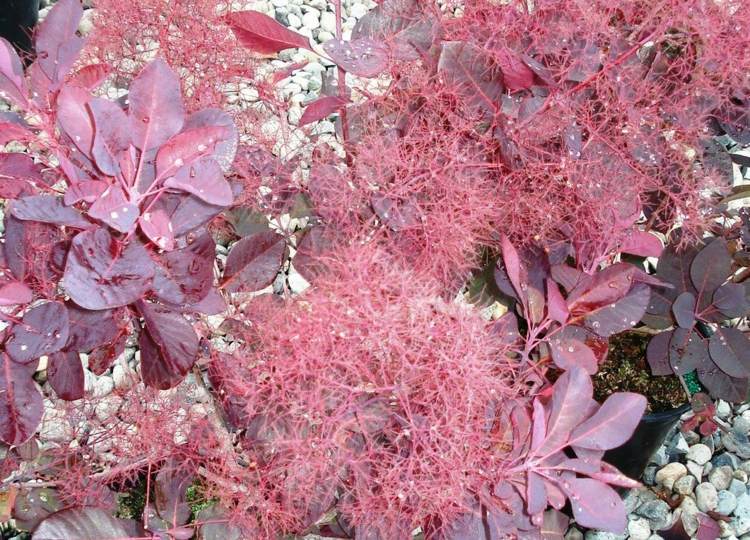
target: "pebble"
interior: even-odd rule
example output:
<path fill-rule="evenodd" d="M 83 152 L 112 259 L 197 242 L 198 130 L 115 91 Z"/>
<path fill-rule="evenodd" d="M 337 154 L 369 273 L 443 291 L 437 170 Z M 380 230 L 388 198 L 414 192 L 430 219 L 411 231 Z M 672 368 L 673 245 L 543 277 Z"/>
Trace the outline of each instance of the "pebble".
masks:
<path fill-rule="evenodd" d="M 582 532 L 576 528 L 575 527 L 571 527 L 565 535 L 563 540 L 583 540 L 584 536 Z"/>
<path fill-rule="evenodd" d="M 718 496 L 717 491 L 714 485 L 708 482 L 704 482 L 695 487 L 696 503 L 698 508 L 703 512 L 707 512 L 715 509 L 718 503 Z"/>
<path fill-rule="evenodd" d="M 739 433 L 734 430 L 726 433 L 722 436 L 722 441 L 726 449 L 736 454 L 739 458 L 747 460 L 750 459 L 750 442 L 746 433 Z"/>
<path fill-rule="evenodd" d="M 692 494 L 695 488 L 697 481 L 695 477 L 691 475 L 687 475 L 674 482 L 673 488 L 675 492 L 681 495 L 688 495 Z"/>
<path fill-rule="evenodd" d="M 728 489 L 733 478 L 733 469 L 729 466 L 719 466 L 721 467 L 716 467 L 709 473 L 709 482 L 719 491 Z"/>
<path fill-rule="evenodd" d="M 691 475 L 693 475 L 699 482 L 702 478 L 703 474 L 703 467 L 691 461 L 686 462 L 686 466 Z"/>
<path fill-rule="evenodd" d="M 699 526 L 698 515 L 699 511 L 695 502 L 692 498 L 686 497 L 680 505 L 681 520 L 687 534 L 691 536 L 695 534 Z"/>
<path fill-rule="evenodd" d="M 720 419 L 726 419 L 730 416 L 732 411 L 730 406 L 727 402 L 723 400 L 719 400 L 716 406 L 716 412 Z"/>
<path fill-rule="evenodd" d="M 651 535 L 651 528 L 648 520 L 644 518 L 636 518 L 628 522 L 628 533 L 631 540 L 647 540 Z"/>
<path fill-rule="evenodd" d="M 676 462 L 674 463 L 670 463 L 661 468 L 655 475 L 655 480 L 656 484 L 664 486 L 667 490 L 672 490 L 675 482 L 687 475 L 687 469 L 685 465 Z"/>
<path fill-rule="evenodd" d="M 625 540 L 627 537 L 627 535 L 618 535 L 613 533 L 602 531 L 598 531 L 590 530 L 585 533 L 584 538 L 586 540 Z"/>
<path fill-rule="evenodd" d="M 325 12 L 321 14 L 320 25 L 322 30 L 330 33 L 335 35 L 336 29 L 336 18 L 334 13 L 329 12 Z"/>
<path fill-rule="evenodd" d="M 669 506 L 665 501 L 656 499 L 644 503 L 637 509 L 635 513 L 640 516 L 647 518 L 652 529 L 659 530 L 669 525 L 670 521 L 670 510 Z"/>
<path fill-rule="evenodd" d="M 743 495 L 747 493 L 747 488 L 746 483 L 739 479 L 735 478 L 730 483 L 729 490 L 738 498 Z M 735 471 L 735 475 L 738 472 L 744 472 L 742 471 Z"/>
<path fill-rule="evenodd" d="M 737 497 L 730 491 L 723 490 L 718 492 L 718 502 L 715 510 L 719 513 L 727 516 L 731 514 L 735 509 L 737 505 Z"/>
<path fill-rule="evenodd" d="M 688 460 L 692 461 L 699 465 L 703 465 L 707 463 L 711 458 L 711 451 L 707 445 L 703 444 L 694 444 L 688 451 L 686 456 Z"/>
<path fill-rule="evenodd" d="M 310 11 L 302 16 L 302 25 L 306 28 L 312 30 L 316 29 L 320 27 L 320 20 L 318 16 L 315 12 Z"/>

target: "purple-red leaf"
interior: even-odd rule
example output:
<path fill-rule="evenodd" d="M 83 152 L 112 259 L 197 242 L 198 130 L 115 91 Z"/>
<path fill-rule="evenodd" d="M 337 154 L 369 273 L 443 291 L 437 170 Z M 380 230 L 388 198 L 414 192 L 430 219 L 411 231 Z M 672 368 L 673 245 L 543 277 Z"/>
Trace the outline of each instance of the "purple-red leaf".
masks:
<path fill-rule="evenodd" d="M 634 231 L 627 236 L 620 246 L 620 252 L 627 253 L 642 257 L 659 257 L 664 248 L 660 239 L 654 235 L 641 231 Z"/>
<path fill-rule="evenodd" d="M 527 66 L 523 60 L 510 50 L 504 49 L 498 51 L 496 55 L 496 60 L 502 72 L 504 85 L 512 92 L 525 90 L 531 87 L 534 81 L 534 72 Z"/>
<path fill-rule="evenodd" d="M 622 533 L 627 525 L 627 513 L 620 497 L 611 487 L 599 481 L 588 478 L 571 478 L 562 487 L 571 501 L 571 505 L 575 519 L 580 526 L 612 532 L 618 534 Z"/>
<path fill-rule="evenodd" d="M 33 292 L 24 283 L 14 281 L 0 285 L 0 306 L 6 306 L 30 303 L 33 297 Z"/>
<path fill-rule="evenodd" d="M 695 256 L 690 267 L 690 277 L 694 286 L 699 292 L 702 298 L 711 299 L 714 291 L 720 287 L 731 273 L 732 260 L 727 247 L 726 241 L 722 238 L 715 238 Z"/>
<path fill-rule="evenodd" d="M 171 221 L 164 210 L 158 208 L 145 213 L 139 217 L 139 224 L 142 231 L 155 245 L 164 250 L 169 251 L 174 250 L 175 241 Z"/>
<path fill-rule="evenodd" d="M 288 48 L 304 48 L 312 50 L 306 37 L 290 30 L 279 23 L 274 19 L 260 12 L 249 10 L 229 14 L 229 24 L 236 37 L 244 47 L 263 54 L 272 54 Z"/>
<path fill-rule="evenodd" d="M 33 436 L 42 418 L 44 409 L 42 396 L 32 376 L 36 366 L 23 366 L 12 361 L 9 355 L 0 352 L 0 404 L 0 440 L 9 445 L 20 445 Z"/>
<path fill-rule="evenodd" d="M 728 375 L 733 377 L 744 378 L 750 376 L 750 342 L 743 332 L 735 328 L 728 328 L 718 327 L 709 340 L 709 353 L 711 358 L 718 367 Z"/>
<path fill-rule="evenodd" d="M 127 115 L 117 104 L 108 100 L 99 98 L 94 98 L 89 101 L 88 105 L 95 129 L 91 151 L 92 156 L 98 168 L 106 175 L 115 176 L 120 172 L 119 156 L 128 149 L 131 142 L 131 131 Z"/>
<path fill-rule="evenodd" d="M 560 451 L 565 445 L 573 428 L 585 419 L 588 411 L 581 405 L 592 401 L 593 389 L 590 377 L 585 371 L 579 368 L 573 368 L 566 371 L 554 384 L 547 436 L 544 442 L 536 454 L 543 455 Z"/>
<path fill-rule="evenodd" d="M 623 263 L 619 263 L 608 267 L 594 275 L 592 279 L 583 281 L 571 291 L 568 297 L 568 305 L 572 315 L 577 316 L 584 316 L 604 307 L 607 307 L 625 297 L 631 288 L 636 267 Z"/>
<path fill-rule="evenodd" d="M 55 4 L 39 27 L 36 39 L 37 62 L 50 81 L 57 83 L 65 77 L 76 60 L 83 45 L 83 40 L 76 35 L 83 13 L 83 9 L 80 0 L 61 0 Z"/>
<path fill-rule="evenodd" d="M 109 186 L 107 182 L 96 180 L 90 181 L 83 181 L 70 184 L 64 195 L 63 201 L 65 205 L 70 206 L 82 201 L 89 203 L 95 202 L 106 190 Z"/>
<path fill-rule="evenodd" d="M 259 233 L 243 238 L 232 247 L 227 259 L 222 287 L 232 292 L 244 291 L 243 292 L 260 290 L 271 284 L 280 269 L 286 249 L 284 238 L 275 232 L 269 231 Z"/>
<path fill-rule="evenodd" d="M 81 353 L 87 353 L 99 347 L 112 342 L 117 338 L 120 328 L 116 316 L 117 312 L 113 310 L 90 310 L 79 307 L 71 302 L 67 304 L 69 319 L 69 336 L 64 349 Z"/>
<path fill-rule="evenodd" d="M 73 301 L 81 307 L 94 310 L 105 309 L 127 305 L 136 301 L 149 289 L 154 272 L 153 264 L 144 247 L 135 241 L 123 246 L 104 229 L 83 231 L 74 238 L 68 256 L 63 279 L 63 285 Z"/>
<path fill-rule="evenodd" d="M 337 65 L 346 71 L 355 75 L 368 78 L 377 76 L 384 71 L 388 63 L 388 51 L 385 46 L 370 38 L 361 38 L 348 41 L 330 39 L 324 43 L 323 48 Z"/>
<path fill-rule="evenodd" d="M 438 65 L 438 72 L 447 85 L 462 96 L 468 105 L 476 112 L 491 116 L 499 112 L 501 105 L 501 98 L 505 90 L 501 69 L 482 51 L 464 42 L 457 41 L 443 42 Z"/>
<path fill-rule="evenodd" d="M 129 98 L 129 110 L 130 124 L 133 142 L 137 148 L 146 151 L 159 147 L 165 143 L 172 137 L 181 131 L 185 120 L 185 114 L 179 80 L 177 76 L 163 60 L 157 59 L 147 65 L 130 85 Z"/>
<path fill-rule="evenodd" d="M 547 505 L 547 496 L 544 482 L 542 477 L 538 474 L 530 471 L 527 476 L 527 490 L 526 494 L 527 510 L 530 515 L 536 514 L 546 509 Z"/>
<path fill-rule="evenodd" d="M 193 366 L 197 358 L 199 349 L 199 339 L 192 326 L 182 315 L 157 305 L 139 301 L 138 308 L 144 320 L 145 327 L 141 334 L 140 342 L 142 347 L 141 366 L 141 372 L 145 384 L 163 390 L 170 388 L 179 382 Z"/>
<path fill-rule="evenodd" d="M 94 122 L 87 105 L 91 96 L 87 90 L 73 86 L 64 86 L 60 91 L 57 98 L 57 118 L 63 132 L 71 139 L 78 150 L 90 158 L 94 134 Z"/>
<path fill-rule="evenodd" d="M 219 109 L 208 108 L 201 110 L 190 115 L 187 119 L 184 126 L 185 130 L 198 128 L 215 127 L 219 127 L 224 128 L 224 134 L 215 144 L 212 156 L 219 164 L 225 173 L 229 171 L 236 155 L 238 147 L 239 136 L 237 128 L 231 116 Z"/>
<path fill-rule="evenodd" d="M 587 373 L 591 375 L 597 373 L 598 362 L 594 352 L 582 342 L 576 339 L 566 339 L 552 338 L 549 342 L 552 357 L 556 365 L 562 369 L 566 370 L 575 367 L 583 369 Z"/>
<path fill-rule="evenodd" d="M 6 99 L 20 107 L 25 107 L 27 100 L 26 96 L 27 92 L 23 74 L 23 66 L 13 46 L 4 38 L 0 37 L 0 96 Z"/>
<path fill-rule="evenodd" d="M 188 246 L 182 249 L 163 254 L 159 260 L 161 264 L 157 265 L 153 286 L 154 292 L 162 302 L 172 305 L 181 306 L 197 303 L 206 297 L 212 287 L 215 250 L 215 243 L 209 234 L 203 234 Z"/>
<path fill-rule="evenodd" d="M 129 233 L 134 229 L 140 213 L 139 208 L 128 200 L 127 196 L 123 188 L 118 185 L 112 185 L 104 191 L 100 197 L 92 204 L 88 211 L 89 216 L 105 223 L 120 232 Z"/>
<path fill-rule="evenodd" d="M 59 398 L 64 400 L 71 401 L 83 398 L 84 394 L 84 373 L 81 361 L 77 352 L 69 351 L 59 351 L 50 355 L 48 361 L 47 375 L 49 384 L 54 390 Z"/>
<path fill-rule="evenodd" d="M 713 295 L 713 305 L 724 315 L 729 318 L 744 317 L 747 313 L 749 308 L 747 299 L 745 295 L 745 286 L 741 283 L 736 283 L 728 282 L 718 288 Z"/>
<path fill-rule="evenodd" d="M 522 281 L 523 270 L 518 252 L 506 236 L 503 236 L 501 240 L 502 257 L 506 273 L 515 291 L 518 298 L 525 303 L 527 284 Z"/>
<path fill-rule="evenodd" d="M 156 162 L 157 174 L 161 177 L 172 175 L 178 170 L 191 164 L 200 158 L 212 155 L 217 144 L 224 140 L 227 135 L 226 128 L 219 126 L 208 126 L 184 130 L 173 137 L 162 146 L 157 153 Z"/>
<path fill-rule="evenodd" d="M 548 316 L 559 323 L 564 324 L 570 315 L 567 304 L 560 291 L 556 282 L 551 278 L 547 278 L 546 284 L 547 286 L 547 304 Z"/>
<path fill-rule="evenodd" d="M 54 513 L 42 521 L 35 530 L 31 540 L 69 539 L 84 540 L 120 540 L 128 538 L 139 538 L 144 536 L 144 532 L 141 526 L 134 521 L 113 517 L 109 511 L 99 508 L 88 507 L 84 508 L 71 508 Z"/>
<path fill-rule="evenodd" d="M 76 86 L 87 90 L 90 92 L 96 89 L 111 73 L 111 69 L 105 64 L 92 64 L 83 67 L 69 77 L 67 81 L 67 85 Z"/>
<path fill-rule="evenodd" d="M 34 196 L 24 197 L 12 202 L 10 210 L 13 216 L 20 220 L 41 222 L 48 223 L 60 226 L 67 226 L 84 229 L 92 224 L 82 216 L 78 210 L 64 205 L 64 201 L 60 198 L 52 195 L 32 195 Z"/>
<path fill-rule="evenodd" d="M 639 282 L 621 299 L 609 305 L 598 308 L 586 317 L 586 326 L 602 337 L 608 337 L 614 334 L 630 329 L 638 323 L 645 313 L 649 303 L 650 295 L 650 287 Z"/>
<path fill-rule="evenodd" d="M 672 313 L 678 325 L 679 326 L 685 329 L 690 329 L 694 326 L 695 322 L 696 299 L 693 293 L 687 291 L 680 294 L 675 300 L 672 306 Z"/>
<path fill-rule="evenodd" d="M 349 100 L 336 96 L 323 96 L 308 104 L 299 122 L 299 126 L 303 126 L 320 120 L 338 111 L 347 105 Z"/>
<path fill-rule="evenodd" d="M 15 123 L 0 121 L 0 145 L 4 145 L 12 141 L 20 141 L 20 142 L 32 140 L 36 138 L 34 134 L 23 126 Z M 4 191 L 7 188 L 3 188 Z"/>
<path fill-rule="evenodd" d="M 31 307 L 24 315 L 21 323 L 14 326 L 9 339 L 5 347 L 7 352 L 15 362 L 28 363 L 43 355 L 58 351 L 65 346 L 69 335 L 69 317 L 66 307 L 61 302 L 48 302 Z"/>
<path fill-rule="evenodd" d="M 179 169 L 173 177 L 168 178 L 164 183 L 166 187 L 190 193 L 209 204 L 216 206 L 228 206 L 232 203 L 233 195 L 231 187 L 225 178 L 222 169 L 214 159 L 207 157 L 198 160 Z"/>
<path fill-rule="evenodd" d="M 625 443 L 630 437 L 643 416 L 647 403 L 645 398 L 639 394 L 623 392 L 611 395 L 602 405 L 594 415 L 576 427 L 573 431 L 570 438 L 570 444 L 585 448 L 599 450 L 606 450 L 618 447 Z"/>
<path fill-rule="evenodd" d="M 749 384 L 749 378 L 737 378 L 729 376 L 717 367 L 711 362 L 707 362 L 697 368 L 698 378 L 709 392 L 711 396 L 735 403 L 741 403 L 747 400 Z"/>

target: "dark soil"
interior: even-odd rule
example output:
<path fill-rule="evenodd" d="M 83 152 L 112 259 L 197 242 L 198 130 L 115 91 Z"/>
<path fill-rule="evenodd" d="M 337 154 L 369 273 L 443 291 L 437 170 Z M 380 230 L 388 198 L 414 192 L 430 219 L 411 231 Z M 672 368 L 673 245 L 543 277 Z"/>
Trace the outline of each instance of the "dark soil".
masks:
<path fill-rule="evenodd" d="M 610 338 L 610 347 L 606 362 L 599 365 L 599 370 L 594 377 L 594 398 L 601 403 L 610 395 L 618 391 L 639 392 L 649 400 L 649 412 L 660 412 L 683 405 L 688 399 L 677 376 L 652 376 L 646 358 L 646 349 L 651 336 L 635 332 L 627 332 Z"/>

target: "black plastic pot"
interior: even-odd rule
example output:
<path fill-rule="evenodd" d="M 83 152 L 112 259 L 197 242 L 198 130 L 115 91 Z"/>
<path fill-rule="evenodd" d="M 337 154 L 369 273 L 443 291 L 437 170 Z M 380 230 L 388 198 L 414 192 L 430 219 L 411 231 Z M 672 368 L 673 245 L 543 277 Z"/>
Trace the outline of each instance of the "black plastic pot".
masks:
<path fill-rule="evenodd" d="M 679 420 L 681 416 L 692 408 L 688 403 L 678 408 L 663 412 L 644 415 L 631 438 L 620 447 L 605 452 L 604 460 L 618 468 L 623 473 L 632 479 L 639 480 L 651 458 L 663 443 L 666 437 Z"/>
<path fill-rule="evenodd" d="M 4 0 L 4 4 L 0 10 L 0 36 L 6 39 L 14 45 L 20 52 L 30 54 L 33 50 L 31 36 L 34 28 L 38 20 L 39 0 Z"/>

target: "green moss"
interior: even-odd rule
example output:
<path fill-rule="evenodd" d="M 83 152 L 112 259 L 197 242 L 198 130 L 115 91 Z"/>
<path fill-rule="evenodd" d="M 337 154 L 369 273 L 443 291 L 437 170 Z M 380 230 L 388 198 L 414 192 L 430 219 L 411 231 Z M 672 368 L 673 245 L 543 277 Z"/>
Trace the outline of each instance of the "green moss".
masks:
<path fill-rule="evenodd" d="M 694 371 L 683 376 L 683 378 L 691 394 L 691 395 L 705 390 L 698 380 L 696 371 Z"/>
<path fill-rule="evenodd" d="M 140 476 L 131 489 L 119 496 L 118 501 L 118 508 L 116 514 L 117 517 L 128 519 L 142 520 L 143 514 L 146 502 L 146 474 Z"/>
<path fill-rule="evenodd" d="M 186 489 L 186 499 L 191 509 L 192 515 L 194 518 L 200 512 L 206 508 L 211 506 L 217 502 L 215 499 L 205 498 L 200 481 L 197 480 Z"/>

